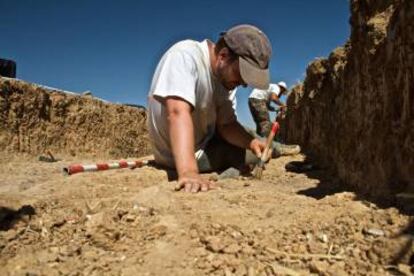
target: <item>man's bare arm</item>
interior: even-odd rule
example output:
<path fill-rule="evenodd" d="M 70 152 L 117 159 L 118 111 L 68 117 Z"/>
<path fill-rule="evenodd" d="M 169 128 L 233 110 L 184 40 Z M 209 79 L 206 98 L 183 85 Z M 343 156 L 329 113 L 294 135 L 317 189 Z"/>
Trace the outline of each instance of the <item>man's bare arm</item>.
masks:
<path fill-rule="evenodd" d="M 184 100 L 174 97 L 168 97 L 165 102 L 167 111 L 169 130 L 171 145 L 177 171 L 179 176 L 186 173 L 199 173 L 194 154 L 194 129 L 191 115 L 192 109 L 191 105 Z"/>
<path fill-rule="evenodd" d="M 285 105 L 280 99 L 279 96 L 276 95 L 276 93 L 271 93 L 270 100 L 271 98 L 271 102 L 272 101 L 278 105 L 282 107 L 286 106 Z"/>
<path fill-rule="evenodd" d="M 226 124 L 217 126 L 218 131 L 222 138 L 223 138 L 228 142 L 239 147 L 252 150 L 254 154 L 260 158 L 261 154 L 263 151 L 265 146 L 263 142 L 255 138 L 245 130 L 243 126 L 239 125 L 241 124 L 236 121 Z"/>
<path fill-rule="evenodd" d="M 191 115 L 192 107 L 188 102 L 176 97 L 167 97 L 165 103 L 167 111 L 169 131 L 172 151 L 174 157 L 176 169 L 178 174 L 178 184 L 176 188 L 180 189 L 184 188 L 186 192 L 190 192 L 207 191 L 212 185 L 209 181 L 205 180 L 200 177 L 194 151 L 195 147 L 194 134 L 194 128 Z"/>

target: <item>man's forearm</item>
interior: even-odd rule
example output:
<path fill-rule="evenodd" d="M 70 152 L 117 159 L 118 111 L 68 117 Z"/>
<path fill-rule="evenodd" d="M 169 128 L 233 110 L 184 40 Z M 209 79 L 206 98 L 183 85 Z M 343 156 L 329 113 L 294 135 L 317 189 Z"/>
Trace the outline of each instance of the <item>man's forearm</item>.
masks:
<path fill-rule="evenodd" d="M 172 152 L 174 157 L 176 169 L 179 177 L 189 173 L 198 173 L 198 169 L 194 153 L 194 134 L 192 118 L 189 112 L 176 111 L 178 112 L 170 112 L 168 116 L 169 128 L 169 132 L 171 144 Z"/>
<path fill-rule="evenodd" d="M 254 138 L 252 135 L 247 132 L 241 124 L 236 121 L 232 122 L 233 123 L 218 126 L 218 131 L 222 138 L 228 142 L 239 147 L 244 148 L 249 148 L 250 143 Z"/>
<path fill-rule="evenodd" d="M 284 106 L 284 103 L 281 101 L 279 96 L 278 96 L 274 93 L 272 93 L 270 99 L 272 101 L 278 105 L 280 106 Z"/>
<path fill-rule="evenodd" d="M 285 104 L 279 99 L 273 101 L 275 102 L 275 103 L 280 106 L 284 106 Z"/>

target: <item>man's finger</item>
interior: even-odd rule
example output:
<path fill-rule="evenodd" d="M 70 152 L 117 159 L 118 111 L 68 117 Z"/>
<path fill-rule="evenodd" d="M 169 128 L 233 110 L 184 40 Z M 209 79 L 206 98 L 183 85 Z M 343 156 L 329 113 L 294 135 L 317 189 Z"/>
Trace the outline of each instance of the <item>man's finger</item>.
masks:
<path fill-rule="evenodd" d="M 175 186 L 175 191 L 179 191 L 184 187 L 184 183 L 180 182 L 178 182 Z"/>
<path fill-rule="evenodd" d="M 209 189 L 209 182 L 203 182 L 201 185 L 201 191 L 204 192 L 208 191 Z"/>
<path fill-rule="evenodd" d="M 193 182 L 191 190 L 192 193 L 196 193 L 198 192 L 200 188 L 200 184 L 197 182 Z"/>
<path fill-rule="evenodd" d="M 259 149 L 261 148 L 254 148 L 254 152 L 257 157 L 260 158 L 261 158 L 262 154 L 261 150 Z"/>
<path fill-rule="evenodd" d="M 185 189 L 184 187 L 185 192 L 190 192 L 192 187 L 192 182 L 190 181 L 186 181 L 185 184 Z"/>

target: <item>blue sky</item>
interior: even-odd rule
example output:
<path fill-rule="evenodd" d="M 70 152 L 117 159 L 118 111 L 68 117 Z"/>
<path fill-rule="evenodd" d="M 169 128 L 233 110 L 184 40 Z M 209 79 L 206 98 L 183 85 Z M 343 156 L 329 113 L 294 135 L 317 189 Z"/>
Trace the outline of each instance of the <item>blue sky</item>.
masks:
<path fill-rule="evenodd" d="M 202 40 L 206 38 L 216 40 L 220 32 L 236 24 L 247 23 L 256 25 L 267 34 L 273 46 L 273 57 L 270 65 L 272 82 L 283 80 L 290 86 L 303 78 L 307 64 L 316 57 L 326 56 L 336 47 L 344 44 L 349 35 L 349 0 L 297 0 L 281 1 L 277 0 L 235 1 L 192 1 L 186 0 L 164 1 L 153 0 L 149 1 L 59 0 L 0 0 L 0 57 L 14 59 L 17 63 L 17 78 L 75 92 L 90 90 L 96 96 L 114 102 L 146 105 L 146 97 L 155 67 L 164 51 L 175 42 L 184 39 Z M 242 123 L 252 126 L 253 122 L 247 107 L 247 99 L 250 89 L 241 88 L 238 92 L 238 116 Z"/>

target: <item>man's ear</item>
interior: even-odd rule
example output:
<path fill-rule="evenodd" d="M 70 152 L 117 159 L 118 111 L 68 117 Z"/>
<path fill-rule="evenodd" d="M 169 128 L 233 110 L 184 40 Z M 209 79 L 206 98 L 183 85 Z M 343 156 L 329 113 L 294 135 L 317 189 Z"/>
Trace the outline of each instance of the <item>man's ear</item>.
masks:
<path fill-rule="evenodd" d="M 228 48 L 227 47 L 223 47 L 222 50 L 221 48 L 218 54 L 219 59 L 226 60 L 230 57 L 230 52 Z"/>

